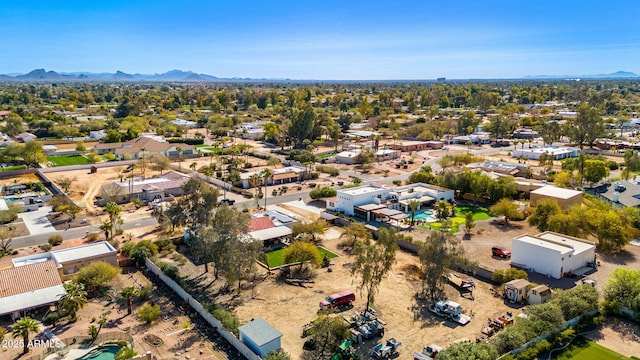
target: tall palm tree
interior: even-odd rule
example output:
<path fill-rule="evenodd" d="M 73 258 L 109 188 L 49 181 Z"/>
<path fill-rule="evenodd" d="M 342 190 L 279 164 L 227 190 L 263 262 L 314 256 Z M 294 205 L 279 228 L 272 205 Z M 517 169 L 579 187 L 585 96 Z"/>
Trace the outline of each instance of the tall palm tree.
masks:
<path fill-rule="evenodd" d="M 191 170 L 195 172 L 196 170 L 197 164 L 198 166 L 197 162 L 192 162 L 189 167 Z"/>
<path fill-rule="evenodd" d="M 415 217 L 416 211 L 420 205 L 421 203 L 418 201 L 414 199 L 413 199 L 408 202 L 408 204 L 411 214 L 411 226 L 413 226 L 415 222 Z"/>
<path fill-rule="evenodd" d="M 87 304 L 87 292 L 85 291 L 84 284 L 72 282 L 63 285 L 66 292 L 61 298 L 59 303 L 62 309 L 66 312 L 71 315 L 72 321 L 75 321 L 77 317 L 76 316 L 77 311 Z"/>
<path fill-rule="evenodd" d="M 265 191 L 264 192 L 264 207 L 266 211 L 267 205 L 267 185 L 268 179 L 272 177 L 273 174 L 269 168 L 266 168 L 261 171 L 262 179 L 263 177 Z"/>
<path fill-rule="evenodd" d="M 132 305 L 133 297 L 137 296 L 139 294 L 139 290 L 132 286 L 131 286 L 123 288 L 120 292 L 118 296 L 122 299 L 127 302 L 127 307 L 128 315 L 132 314 Z"/>
<path fill-rule="evenodd" d="M 178 159 L 179 167 L 179 171 L 181 171 L 181 167 L 182 155 L 183 149 L 180 147 L 176 147 L 176 151 L 178 152 Z"/>
<path fill-rule="evenodd" d="M 258 190 L 258 186 L 260 182 L 261 177 L 259 173 L 254 173 L 256 174 L 252 174 L 249 178 L 249 182 L 250 184 L 254 189 L 255 195 L 257 198 Z"/>
<path fill-rule="evenodd" d="M 11 327 L 12 336 L 15 338 L 23 338 L 23 354 L 27 354 L 29 350 L 29 335 L 32 333 L 38 333 L 40 330 L 40 326 L 39 322 L 29 317 L 22 317 L 15 322 Z"/>

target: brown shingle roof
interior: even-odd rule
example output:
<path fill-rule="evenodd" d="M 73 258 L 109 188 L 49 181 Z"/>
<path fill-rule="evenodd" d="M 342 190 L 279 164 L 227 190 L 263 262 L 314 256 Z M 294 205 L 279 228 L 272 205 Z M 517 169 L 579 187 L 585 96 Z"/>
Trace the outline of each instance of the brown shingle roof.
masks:
<path fill-rule="evenodd" d="M 6 297 L 51 287 L 62 285 L 62 281 L 56 267 L 55 261 L 46 261 L 44 262 L 11 268 L 0 271 L 0 299 Z"/>

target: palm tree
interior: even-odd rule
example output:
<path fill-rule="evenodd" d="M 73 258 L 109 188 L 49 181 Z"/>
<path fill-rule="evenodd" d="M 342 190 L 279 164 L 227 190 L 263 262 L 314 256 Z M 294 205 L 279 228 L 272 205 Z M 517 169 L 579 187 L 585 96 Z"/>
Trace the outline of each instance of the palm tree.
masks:
<path fill-rule="evenodd" d="M 178 159 L 179 167 L 179 171 L 181 171 L 181 167 L 182 155 L 183 149 L 180 147 L 176 147 L 176 151 L 178 152 Z"/>
<path fill-rule="evenodd" d="M 440 200 L 435 206 L 434 210 L 434 214 L 438 220 L 444 220 L 448 218 L 451 212 L 449 203 L 443 200 Z"/>
<path fill-rule="evenodd" d="M 87 293 L 83 284 L 72 282 L 63 285 L 66 292 L 60 299 L 60 306 L 66 312 L 71 315 L 72 321 L 75 321 L 77 317 L 76 316 L 77 311 L 87 304 Z"/>
<path fill-rule="evenodd" d="M 145 177 L 146 165 L 147 160 L 146 157 L 146 148 L 142 147 L 144 148 L 141 148 L 141 152 L 142 154 L 138 162 L 139 162 L 141 171 L 141 175 L 144 181 Z"/>
<path fill-rule="evenodd" d="M 137 296 L 139 293 L 138 289 L 132 286 L 130 286 L 122 289 L 120 293 L 119 292 L 119 297 L 125 301 L 126 301 L 127 305 L 127 307 L 128 315 L 132 314 L 132 303 L 133 297 Z"/>
<path fill-rule="evenodd" d="M 11 327 L 12 336 L 15 338 L 23 338 L 23 354 L 27 354 L 29 350 L 29 337 L 30 333 L 38 333 L 40 330 L 40 324 L 35 320 L 29 317 L 22 317 L 14 323 Z"/>
<path fill-rule="evenodd" d="M 270 169 L 266 168 L 261 171 L 261 175 L 263 179 L 264 183 L 265 190 L 264 193 L 264 207 L 266 211 L 267 205 L 267 185 L 268 179 L 272 177 L 273 174 Z"/>
<path fill-rule="evenodd" d="M 415 222 L 415 217 L 416 211 L 420 205 L 421 203 L 418 201 L 414 199 L 413 199 L 408 202 L 408 205 L 411 212 L 411 226 L 413 226 Z"/>
<path fill-rule="evenodd" d="M 196 171 L 197 163 L 198 162 L 192 162 L 189 167 L 191 167 L 189 168 L 193 171 Z"/>

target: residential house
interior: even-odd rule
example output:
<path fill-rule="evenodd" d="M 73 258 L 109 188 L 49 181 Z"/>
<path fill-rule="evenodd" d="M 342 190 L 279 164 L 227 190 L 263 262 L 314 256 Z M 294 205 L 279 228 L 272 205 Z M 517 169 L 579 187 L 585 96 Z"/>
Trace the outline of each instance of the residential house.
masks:
<path fill-rule="evenodd" d="M 27 132 L 24 132 L 16 136 L 16 140 L 17 140 L 23 143 L 26 143 L 33 140 L 37 139 L 37 136 L 31 133 Z"/>
<path fill-rule="evenodd" d="M 541 147 L 536 146 L 529 148 L 530 147 L 522 148 L 515 148 L 512 153 L 512 157 L 517 158 L 523 158 L 535 160 L 539 160 L 542 154 L 552 155 L 555 160 L 575 157 L 579 156 L 580 149 L 571 147 L 557 146 L 549 146 Z"/>
<path fill-rule="evenodd" d="M 530 205 L 535 207 L 540 200 L 547 199 L 552 199 L 556 200 L 561 208 L 565 210 L 572 206 L 577 205 L 582 203 L 583 193 L 580 191 L 562 188 L 550 185 L 546 185 L 530 192 Z"/>
<path fill-rule="evenodd" d="M 110 143 L 100 143 L 95 145 L 94 149 L 99 155 L 103 155 L 107 153 L 114 153 L 117 159 L 123 159 L 127 158 L 134 159 L 138 159 L 144 155 L 151 155 L 156 154 L 171 157 L 176 157 L 180 155 L 185 155 L 187 156 L 195 154 L 195 146 L 182 143 L 170 143 L 149 137 L 141 136 L 126 142 Z M 179 147 L 181 150 L 181 154 L 177 151 Z"/>
<path fill-rule="evenodd" d="M 285 167 L 271 170 L 272 176 L 267 180 L 267 184 L 274 185 L 298 182 L 302 180 L 307 171 L 307 167 L 293 165 Z M 264 185 L 264 179 L 262 178 L 261 171 L 253 171 L 253 172 L 240 173 L 240 181 L 243 188 L 247 189 L 251 187 L 250 178 L 256 174 L 260 175 L 260 185 Z"/>
<path fill-rule="evenodd" d="M 605 184 L 588 191 L 593 194 L 598 198 L 607 202 L 613 207 L 619 208 L 624 207 L 640 207 L 640 182 L 622 180 L 612 184 Z"/>
<path fill-rule="evenodd" d="M 399 150 L 402 152 L 408 152 L 426 150 L 436 149 L 440 149 L 444 147 L 444 142 L 440 141 L 404 141 L 404 140 L 395 144 L 391 144 L 387 145 L 392 149 Z"/>
<path fill-rule="evenodd" d="M 66 292 L 63 286 L 62 278 L 59 273 L 55 262 L 50 260 L 32 264 L 0 270 L 0 284 L 1 288 L 0 295 L 0 316 L 6 315 L 10 315 L 13 320 L 23 316 L 28 315 L 30 311 L 45 306 L 56 305 L 57 303 Z"/>
<path fill-rule="evenodd" d="M 61 276 L 66 280 L 72 276 L 83 267 L 97 261 L 104 261 L 118 268 L 117 255 L 117 251 L 112 245 L 105 241 L 85 245 L 55 250 L 49 252 L 26 256 L 12 259 L 13 267 L 20 267 L 49 261 L 53 261 Z"/>
<path fill-rule="evenodd" d="M 163 201 L 168 197 L 184 195 L 184 190 L 182 187 L 191 177 L 187 175 L 176 171 L 170 171 L 161 176 L 146 179 L 136 178 L 124 179 L 124 181 L 113 181 L 112 183 L 121 188 L 120 193 L 125 197 L 136 197 L 146 202 L 159 201 Z"/>

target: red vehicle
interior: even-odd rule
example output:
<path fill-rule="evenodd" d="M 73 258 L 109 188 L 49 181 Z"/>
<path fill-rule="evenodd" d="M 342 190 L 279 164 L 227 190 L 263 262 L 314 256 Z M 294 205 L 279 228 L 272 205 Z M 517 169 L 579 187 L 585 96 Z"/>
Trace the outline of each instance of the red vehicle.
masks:
<path fill-rule="evenodd" d="M 333 308 L 342 306 L 347 305 L 351 305 L 352 302 L 355 301 L 355 294 L 351 291 L 348 290 L 333 294 L 329 296 L 324 300 L 320 301 L 319 305 L 321 309 L 328 308 Z"/>
<path fill-rule="evenodd" d="M 502 247 L 500 247 L 494 246 L 496 247 L 492 247 L 492 256 L 494 256 L 504 258 L 511 257 L 511 251 L 508 250 Z"/>

